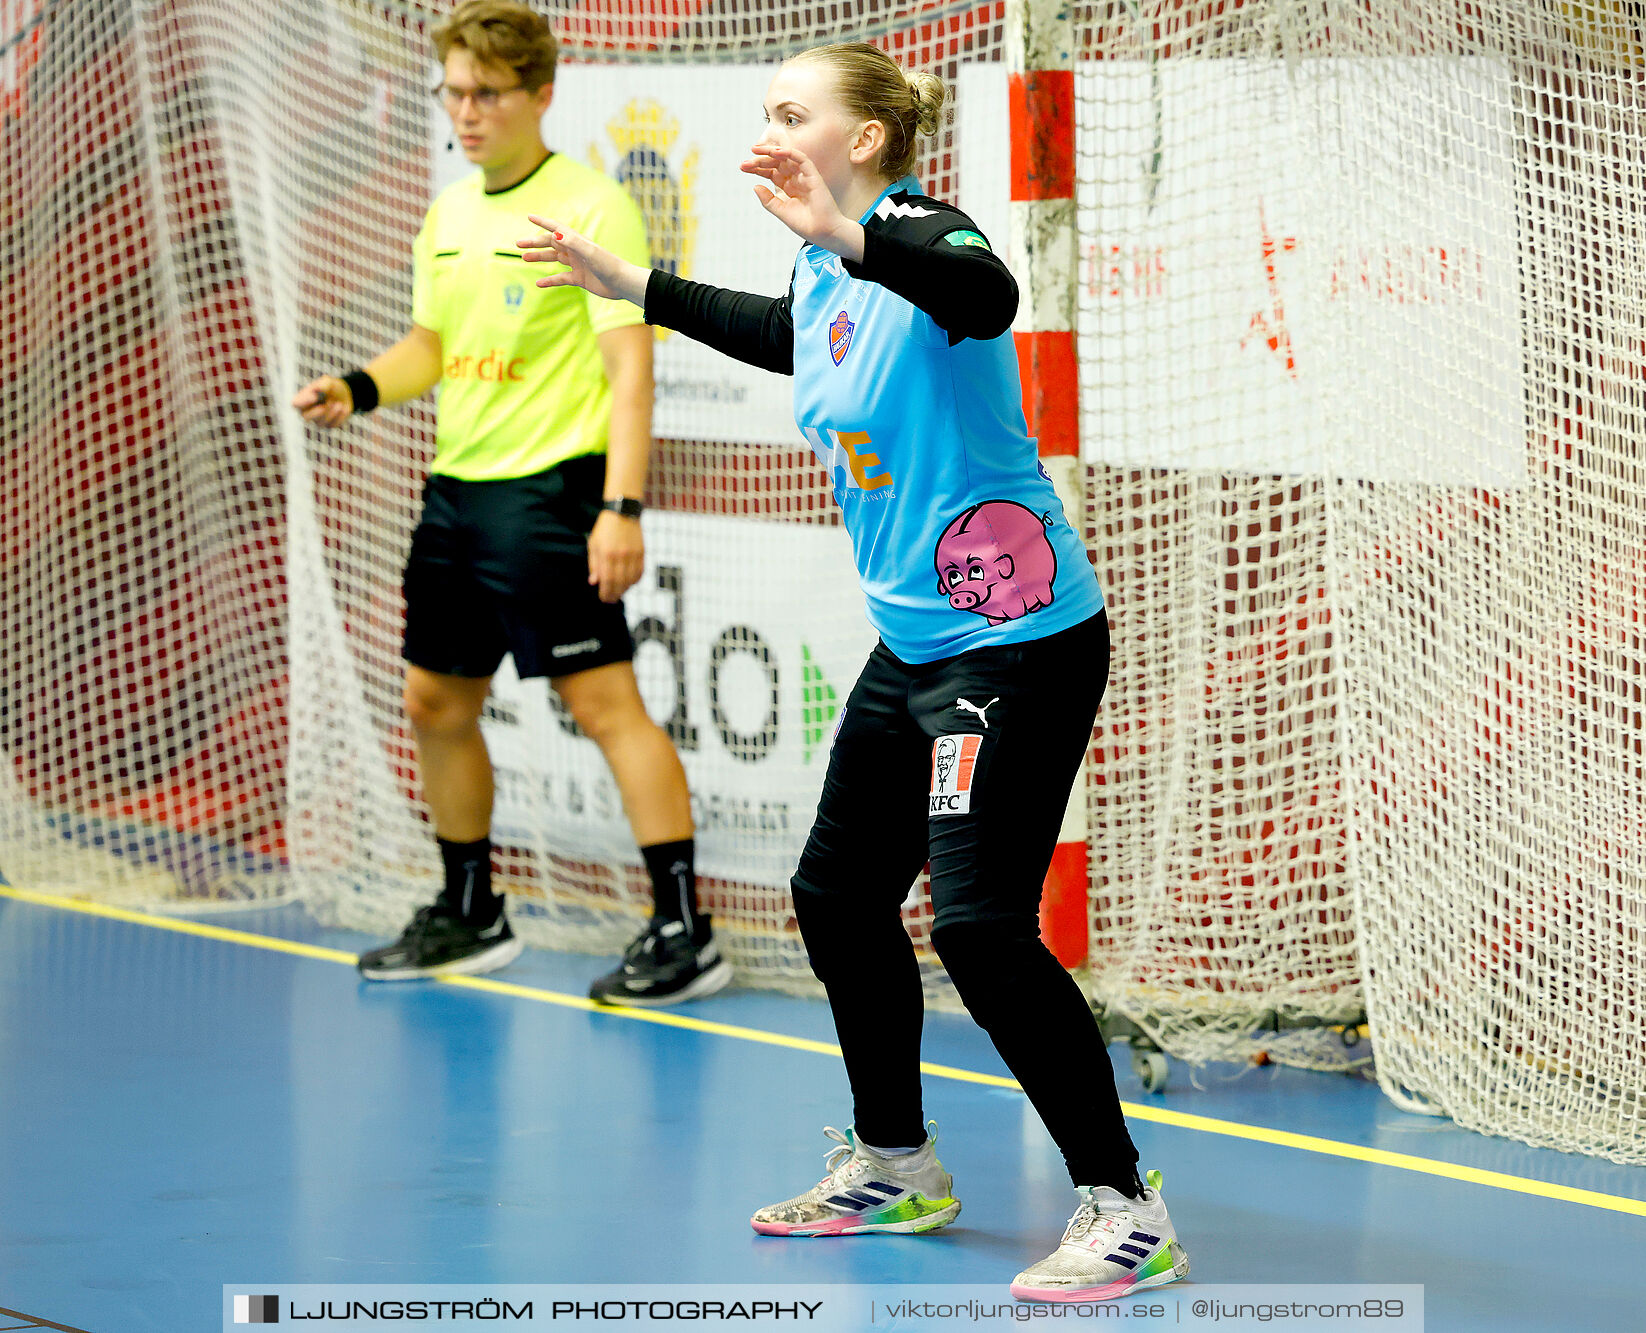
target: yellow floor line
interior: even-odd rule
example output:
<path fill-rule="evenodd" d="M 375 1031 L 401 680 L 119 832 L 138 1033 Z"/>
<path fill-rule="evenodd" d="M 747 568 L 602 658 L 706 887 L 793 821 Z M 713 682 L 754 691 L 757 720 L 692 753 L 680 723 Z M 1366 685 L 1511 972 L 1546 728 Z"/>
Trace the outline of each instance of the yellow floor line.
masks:
<path fill-rule="evenodd" d="M 1127 1117 L 1179 1128 L 1284 1147 L 1628 1214 L 1646 1218 L 1646 1200 L 1634 1199 L 1313 1136 L 1186 1113 L 1134 1102 L 1121 1102 Z M 668 1011 L 598 1005 L 588 999 L 490 978 L 455 975 L 438 979 L 441 984 L 744 1041 L 839 1057 L 839 1045 L 697 1018 Z M 83 900 L 0 885 L 0 896 L 23 902 L 224 942 L 323 961 L 354 965 L 355 954 L 196 922 L 148 914 Z M 1021 1090 L 1015 1079 L 925 1062 L 921 1063 L 923 1075 L 1006 1089 Z"/>

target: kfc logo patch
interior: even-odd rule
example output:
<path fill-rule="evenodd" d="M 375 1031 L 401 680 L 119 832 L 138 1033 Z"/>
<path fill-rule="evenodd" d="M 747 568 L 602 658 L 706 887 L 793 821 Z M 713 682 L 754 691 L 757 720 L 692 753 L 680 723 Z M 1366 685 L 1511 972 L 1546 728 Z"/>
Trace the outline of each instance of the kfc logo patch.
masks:
<path fill-rule="evenodd" d="M 974 734 L 940 736 L 933 744 L 929 806 L 929 817 L 964 814 L 969 812 L 976 761 L 984 738 Z"/>

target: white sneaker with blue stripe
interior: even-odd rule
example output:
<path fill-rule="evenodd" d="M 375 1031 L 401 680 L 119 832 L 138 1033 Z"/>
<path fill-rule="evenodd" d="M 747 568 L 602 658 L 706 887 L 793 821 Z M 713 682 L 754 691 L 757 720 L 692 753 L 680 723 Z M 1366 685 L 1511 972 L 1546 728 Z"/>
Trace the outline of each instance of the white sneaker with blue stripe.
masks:
<path fill-rule="evenodd" d="M 1138 1289 L 1168 1284 L 1185 1277 L 1190 1269 L 1187 1253 L 1175 1238 L 1175 1231 L 1159 1189 L 1163 1179 L 1159 1171 L 1150 1171 L 1142 1197 L 1133 1200 L 1108 1187 L 1078 1187 L 1081 1203 L 1068 1224 L 1059 1247 L 1044 1260 L 1019 1274 L 1010 1287 L 1013 1296 L 1023 1300 L 1051 1302 L 1087 1302 L 1114 1298 Z"/>

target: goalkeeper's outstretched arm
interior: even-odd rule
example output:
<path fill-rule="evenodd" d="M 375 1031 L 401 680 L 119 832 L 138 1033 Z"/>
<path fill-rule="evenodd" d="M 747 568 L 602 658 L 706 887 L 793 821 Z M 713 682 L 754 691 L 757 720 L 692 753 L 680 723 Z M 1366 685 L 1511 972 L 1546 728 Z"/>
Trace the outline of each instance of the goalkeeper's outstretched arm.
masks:
<path fill-rule="evenodd" d="M 335 427 L 357 412 L 364 412 L 381 405 L 393 405 L 422 396 L 440 381 L 443 363 L 442 345 L 439 333 L 414 323 L 406 336 L 359 369 L 340 376 L 321 376 L 300 388 L 291 402 L 307 422 L 324 427 Z"/>
<path fill-rule="evenodd" d="M 562 270 L 537 280 L 538 287 L 577 286 L 605 299 L 625 299 L 645 310 L 648 322 L 672 328 L 747 363 L 781 374 L 793 374 L 793 336 L 789 297 L 775 298 L 726 290 L 681 279 L 657 269 L 637 265 L 621 259 L 569 227 L 529 214 L 529 220 L 543 228 L 542 234 L 518 241 L 527 262 L 563 264 Z"/>

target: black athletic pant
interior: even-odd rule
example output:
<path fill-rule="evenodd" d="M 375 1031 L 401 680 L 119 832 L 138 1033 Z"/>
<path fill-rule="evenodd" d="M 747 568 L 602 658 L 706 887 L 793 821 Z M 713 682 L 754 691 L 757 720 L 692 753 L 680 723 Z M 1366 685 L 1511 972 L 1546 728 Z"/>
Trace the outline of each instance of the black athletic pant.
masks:
<path fill-rule="evenodd" d="M 924 1000 L 913 946 L 900 920 L 900 903 L 929 857 L 934 914 L 932 941 L 967 1009 L 988 1034 L 1051 1133 L 1077 1185 L 1111 1185 L 1131 1194 L 1138 1156 L 1127 1131 L 1101 1033 L 1079 987 L 1040 940 L 1037 908 L 1071 785 L 1082 761 L 1109 672 L 1109 630 L 1103 614 L 1070 629 L 1030 643 L 982 649 L 924 665 L 907 665 L 878 644 L 848 700 L 832 750 L 817 817 L 792 885 L 797 917 L 813 968 L 827 990 L 853 1094 L 855 1128 L 861 1140 L 880 1148 L 915 1146 L 926 1140 L 918 1064 Z"/>

